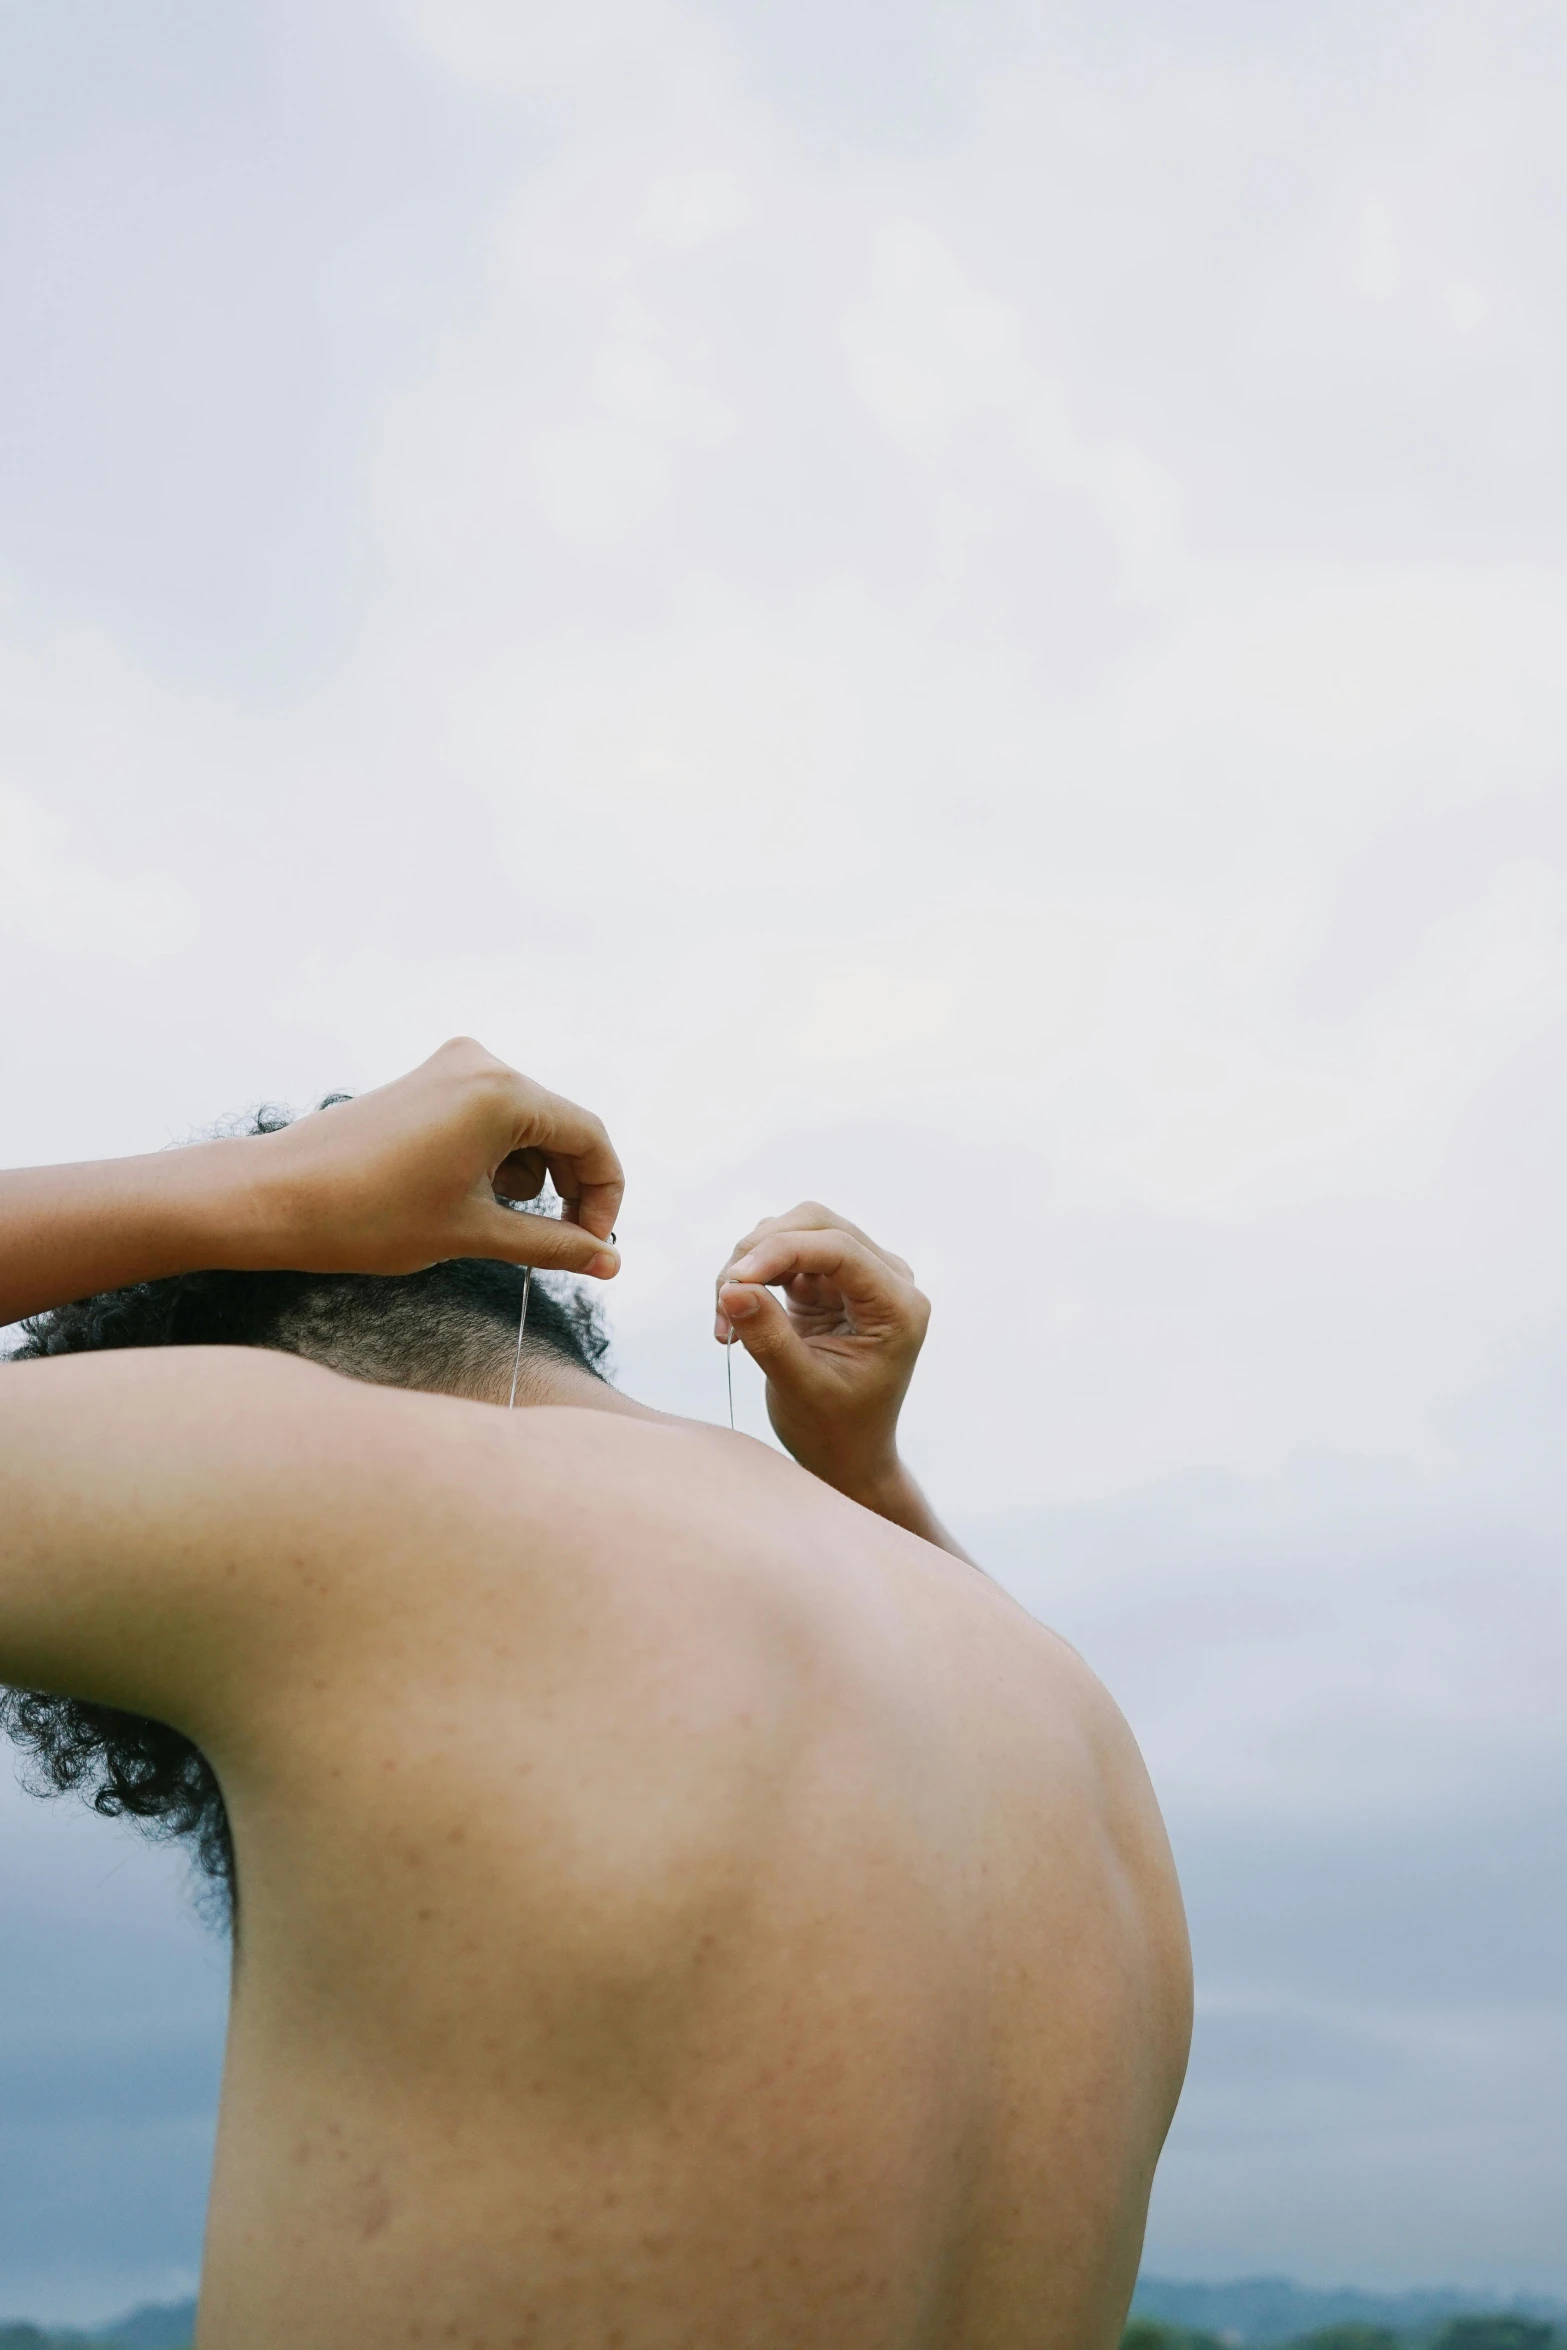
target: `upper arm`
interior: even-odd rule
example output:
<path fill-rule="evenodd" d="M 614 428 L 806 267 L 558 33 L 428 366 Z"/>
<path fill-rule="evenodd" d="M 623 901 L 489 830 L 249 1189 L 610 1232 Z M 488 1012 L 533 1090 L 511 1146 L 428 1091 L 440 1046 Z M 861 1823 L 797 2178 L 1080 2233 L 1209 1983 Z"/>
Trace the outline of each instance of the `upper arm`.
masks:
<path fill-rule="evenodd" d="M 285 1633 L 295 1600 L 319 1579 L 324 1547 L 334 1532 L 353 1543 L 356 1517 L 395 1475 L 388 1433 L 373 1409 L 381 1395 L 293 1358 L 236 1348 L 119 1351 L 14 1364 L 0 1368 L 0 1682 L 54 1691 L 154 1715 L 198 1736 L 223 1718 L 232 1689 L 256 1658 L 258 1641 Z"/>

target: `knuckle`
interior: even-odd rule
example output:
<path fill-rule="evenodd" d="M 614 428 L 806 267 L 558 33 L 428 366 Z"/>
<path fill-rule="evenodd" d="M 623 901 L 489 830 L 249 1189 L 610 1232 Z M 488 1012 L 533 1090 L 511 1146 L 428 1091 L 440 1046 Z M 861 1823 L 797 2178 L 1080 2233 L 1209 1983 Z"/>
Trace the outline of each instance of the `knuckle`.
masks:
<path fill-rule="evenodd" d="M 439 1056 L 475 1070 L 498 1070 L 502 1067 L 475 1038 L 465 1035 L 450 1037 L 441 1048 Z"/>
<path fill-rule="evenodd" d="M 463 1079 L 471 1091 L 487 1101 L 510 1106 L 514 1098 L 517 1081 L 513 1072 L 475 1046 L 470 1052 L 454 1059 L 453 1073 Z"/>

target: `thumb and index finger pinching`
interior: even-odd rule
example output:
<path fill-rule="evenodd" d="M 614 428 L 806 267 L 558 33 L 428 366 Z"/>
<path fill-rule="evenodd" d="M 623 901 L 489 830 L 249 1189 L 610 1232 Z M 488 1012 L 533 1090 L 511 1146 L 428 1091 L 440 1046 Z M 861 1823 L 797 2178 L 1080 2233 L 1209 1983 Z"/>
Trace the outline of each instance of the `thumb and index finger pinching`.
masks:
<path fill-rule="evenodd" d="M 776 1371 L 795 1360 L 809 1360 L 808 1350 L 793 1328 L 783 1304 L 764 1286 L 722 1278 L 718 1286 L 715 1309 L 715 1337 L 726 1343 L 732 1335 L 763 1370 Z"/>
<path fill-rule="evenodd" d="M 896 1293 L 908 1286 L 892 1264 L 855 1235 L 840 1227 L 823 1229 L 797 1229 L 768 1234 L 746 1248 L 724 1268 L 719 1285 L 772 1286 L 784 1285 L 798 1276 L 814 1276 L 832 1284 L 846 1299 L 865 1306 L 887 1304 Z"/>
<path fill-rule="evenodd" d="M 527 1085 L 514 1109 L 510 1144 L 492 1177 L 493 1214 L 489 1222 L 496 1254 L 516 1263 L 608 1279 L 620 1269 L 615 1227 L 625 1189 L 621 1163 L 600 1120 L 564 1098 Z M 547 1175 L 562 1203 L 560 1215 L 520 1213 L 507 1203 L 534 1199 L 541 1193 Z"/>
<path fill-rule="evenodd" d="M 486 1252 L 514 1264 L 602 1279 L 612 1278 L 620 1269 L 620 1257 L 613 1233 L 599 1234 L 574 1218 L 508 1208 L 497 1199 L 486 1222 Z"/>
<path fill-rule="evenodd" d="M 531 1148 L 511 1153 L 492 1179 L 492 1197 L 486 1216 L 487 1241 L 494 1255 L 512 1263 L 605 1279 L 613 1277 L 620 1265 L 614 1222 L 623 1193 L 622 1180 L 580 1181 L 578 1167 Z M 522 1204 L 540 1196 L 548 1172 L 562 1203 L 559 1214 L 529 1210 Z"/>

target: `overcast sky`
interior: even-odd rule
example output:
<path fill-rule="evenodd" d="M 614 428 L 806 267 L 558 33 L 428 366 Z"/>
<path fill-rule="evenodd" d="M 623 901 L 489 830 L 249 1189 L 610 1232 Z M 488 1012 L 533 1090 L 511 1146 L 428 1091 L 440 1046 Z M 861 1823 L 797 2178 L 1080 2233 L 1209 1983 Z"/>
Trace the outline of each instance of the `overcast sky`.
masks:
<path fill-rule="evenodd" d="M 1200 1965 L 1198 2056 L 1155 2201 L 1148 2264 L 1166 2273 L 1567 2288 L 1567 1961 L 1566 1481 L 1567 563 L 1567 20 L 1525 1 L 723 0 L 250 0 L 0 0 L 0 983 L 9 1006 L 0 1159 L 154 1148 L 229 1109 L 380 1081 L 462 1029 L 605 1115 L 630 1171 L 614 1312 L 624 1381 L 655 1404 L 720 1416 L 709 1282 L 736 1232 L 811 1192 L 909 1254 L 937 1306 L 909 1447 L 937 1497 L 1026 1602 L 1084 1646 L 1143 1739 L 1183 1859 Z M 87 2317 L 193 2278 L 221 2025 L 223 1956 L 181 1909 L 177 1874 L 88 1819 L 0 1803 L 0 2313 Z"/>

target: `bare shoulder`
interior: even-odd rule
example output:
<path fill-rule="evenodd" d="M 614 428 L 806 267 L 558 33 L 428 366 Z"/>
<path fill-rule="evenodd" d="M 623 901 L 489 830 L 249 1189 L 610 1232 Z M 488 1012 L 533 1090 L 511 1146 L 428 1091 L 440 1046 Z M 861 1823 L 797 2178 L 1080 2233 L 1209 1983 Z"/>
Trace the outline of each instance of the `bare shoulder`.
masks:
<path fill-rule="evenodd" d="M 292 1588 L 320 1587 L 413 1506 L 421 1491 L 438 1494 L 465 1406 L 367 1387 L 295 1358 L 241 1347 L 119 1351 L 10 1364 L 0 1378 L 0 1678 L 182 1718 L 185 1684 L 222 1688 L 225 1662 Z"/>
<path fill-rule="evenodd" d="M 0 1474 L 22 1495 L 30 1473 L 39 1484 L 52 1475 L 58 1487 L 98 1495 L 134 1512 L 138 1499 L 155 1508 L 174 1496 L 196 1513 L 213 1489 L 259 1507 L 259 1524 L 266 1528 L 289 1518 L 309 1520 L 329 1498 L 341 1531 L 343 1509 L 406 1498 L 422 1484 L 439 1486 L 522 1439 L 533 1418 L 580 1420 L 585 1414 L 513 1414 L 439 1395 L 364 1383 L 293 1355 L 247 1346 L 111 1350 L 8 1365 L 0 1379 Z M 139 1469 L 138 1492 L 128 1490 L 132 1463 Z"/>
<path fill-rule="evenodd" d="M 131 1559 L 145 1543 L 162 1541 L 176 1521 L 197 1540 L 224 1528 L 226 1549 L 263 1545 L 273 1524 L 308 1517 L 330 1491 L 339 1495 L 361 1482 L 370 1491 L 401 1459 L 417 1474 L 418 1433 L 434 1400 L 371 1390 L 297 1358 L 256 1349 L 223 1347 L 117 1351 L 8 1365 L 0 1379 L 0 1484 L 13 1539 L 24 1522 L 33 1541 L 51 1543 L 63 1558 L 84 1542 Z"/>

